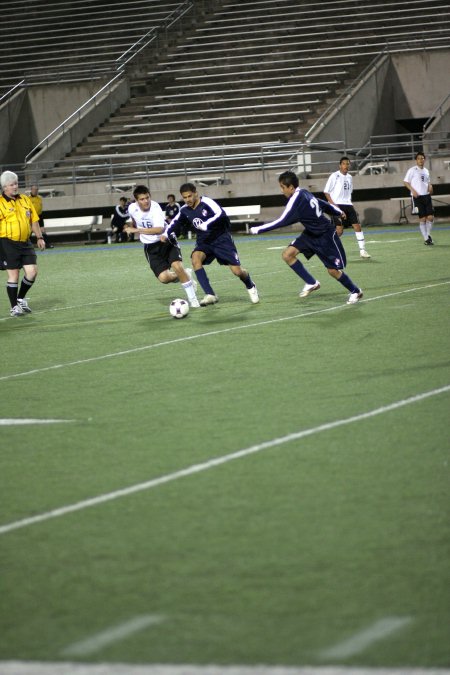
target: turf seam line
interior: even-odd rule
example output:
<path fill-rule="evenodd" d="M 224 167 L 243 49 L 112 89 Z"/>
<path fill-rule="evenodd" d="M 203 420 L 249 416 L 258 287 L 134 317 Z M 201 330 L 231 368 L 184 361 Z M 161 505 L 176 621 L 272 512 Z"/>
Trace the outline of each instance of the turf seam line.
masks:
<path fill-rule="evenodd" d="M 371 646 L 376 642 L 390 637 L 392 634 L 405 627 L 412 621 L 411 617 L 386 617 L 377 621 L 370 626 L 363 630 L 359 631 L 347 639 L 328 648 L 323 650 L 319 653 L 320 657 L 327 660 L 337 660 L 344 659 L 359 653 Z"/>
<path fill-rule="evenodd" d="M 151 489 L 167 483 L 211 469 L 234 460 L 248 456 L 264 450 L 269 449 L 325 431 L 380 415 L 403 407 L 450 391 L 450 384 L 436 389 L 406 398 L 351 417 L 322 424 L 312 428 L 288 434 L 284 436 L 260 443 L 229 454 L 217 457 L 141 483 L 107 493 L 49 511 L 6 524 L 0 526 L 0 535 L 58 517 L 62 516 L 136 493 Z"/>
<path fill-rule="evenodd" d="M 144 615 L 137 616 L 121 624 L 111 627 L 91 636 L 91 637 L 72 644 L 62 650 L 61 655 L 66 656 L 84 656 L 92 654 L 100 650 L 109 645 L 113 644 L 149 627 L 161 623 L 166 619 L 162 616 L 156 615 Z"/>
<path fill-rule="evenodd" d="M 308 311 L 290 316 L 256 322 L 189 336 L 185 336 L 162 342 L 143 346 L 121 351 L 88 358 L 75 361 L 58 364 L 7 375 L 0 376 L 0 381 L 5 381 L 20 377 L 23 377 L 40 373 L 58 370 L 67 367 L 82 365 L 112 358 L 134 354 L 149 350 L 207 337 L 228 333 L 249 328 L 255 328 L 259 327 L 316 315 L 333 311 L 344 308 L 348 311 L 356 310 L 356 307 L 350 307 L 345 304 L 339 304 L 331 307 Z M 433 284 L 429 284 L 425 286 L 412 288 L 372 297 L 361 300 L 358 305 L 414 292 L 428 289 L 450 284 L 450 280 Z"/>

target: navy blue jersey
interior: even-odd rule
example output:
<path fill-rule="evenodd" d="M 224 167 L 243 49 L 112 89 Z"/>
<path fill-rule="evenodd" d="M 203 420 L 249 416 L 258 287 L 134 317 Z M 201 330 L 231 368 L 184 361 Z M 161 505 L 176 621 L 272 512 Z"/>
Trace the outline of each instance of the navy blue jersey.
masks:
<path fill-rule="evenodd" d="M 197 246 L 202 243 L 211 243 L 225 232 L 230 232 L 231 228 L 230 222 L 228 216 L 219 204 L 210 198 L 202 196 L 199 203 L 194 209 L 186 205 L 181 207 L 180 212 L 175 216 L 166 232 L 167 237 L 174 232 L 179 235 L 182 230 L 183 226 L 191 226 L 197 230 Z"/>
<path fill-rule="evenodd" d="M 298 222 L 304 225 L 306 233 L 317 236 L 323 234 L 329 230 L 334 231 L 334 225 L 323 213 L 324 211 L 330 215 L 339 216 L 341 212 L 340 209 L 323 200 L 316 197 L 311 193 L 304 189 L 298 187 L 290 198 L 285 209 L 280 217 L 275 220 L 257 227 L 257 232 L 263 232 L 291 225 Z"/>

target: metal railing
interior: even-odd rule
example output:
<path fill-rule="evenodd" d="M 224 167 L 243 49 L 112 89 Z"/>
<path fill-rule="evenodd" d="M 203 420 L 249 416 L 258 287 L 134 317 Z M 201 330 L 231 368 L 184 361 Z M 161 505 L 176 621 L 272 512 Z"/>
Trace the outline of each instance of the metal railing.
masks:
<path fill-rule="evenodd" d="M 117 83 L 123 79 L 124 74 L 121 72 L 116 75 L 81 106 L 76 110 L 35 146 L 25 157 L 25 164 L 28 164 L 38 152 L 47 148 L 57 138 L 63 136 L 74 123 L 78 121 L 90 110 L 98 105 L 104 99 L 111 94 Z"/>
<path fill-rule="evenodd" d="M 329 123 L 331 119 L 338 115 L 346 104 L 364 84 L 386 61 L 389 56 L 389 48 L 387 45 L 366 67 L 360 74 L 356 80 L 350 84 L 338 98 L 330 104 L 306 133 L 305 138 L 306 141 L 311 140 Z"/>
<path fill-rule="evenodd" d="M 304 178 L 324 176 L 334 170 L 341 156 L 346 155 L 352 160 L 352 169 L 361 173 L 375 165 L 383 172 L 390 172 L 392 163 L 404 160 L 413 160 L 415 153 L 423 148 L 424 134 L 401 134 L 390 136 L 372 136 L 363 147 L 348 147 L 341 141 L 305 144 L 276 143 L 256 145 L 240 144 L 225 146 L 213 146 L 175 150 L 171 150 L 121 155 L 113 154 L 91 157 L 88 161 L 68 159 L 60 161 L 56 170 L 52 172 L 52 162 L 39 162 L 18 167 L 16 171 L 29 184 L 34 181 L 39 181 L 40 185 L 63 188 L 68 186 L 74 196 L 83 184 L 101 184 L 100 191 L 114 191 L 117 184 L 133 185 L 139 182 L 150 183 L 151 179 L 177 177 L 182 181 L 202 178 L 220 184 L 226 184 L 234 174 L 241 172 L 257 172 L 262 182 L 273 180 L 273 173 L 291 169 Z M 427 134 L 427 152 L 431 168 L 433 159 L 441 157 L 450 157 L 450 145 L 445 132 Z"/>
<path fill-rule="evenodd" d="M 441 103 L 437 107 L 429 118 L 425 123 L 423 127 L 424 133 L 428 134 L 428 128 L 437 120 L 441 119 L 446 112 L 449 108 L 450 104 L 450 92 Z"/>
<path fill-rule="evenodd" d="M 103 100 L 112 93 L 118 81 L 125 76 L 126 67 L 146 48 L 153 42 L 159 40 L 159 34 L 164 31 L 167 39 L 168 30 L 194 7 L 192 0 L 184 0 L 156 27 L 152 29 L 142 36 L 114 61 L 110 72 L 118 73 L 102 87 L 97 92 L 53 130 L 30 151 L 25 158 L 25 164 L 31 162 L 38 152 L 48 147 L 56 139 L 62 136 L 78 121 L 101 100 Z M 25 85 L 25 79 L 15 87 Z M 107 75 L 109 71 L 105 71 L 102 75 Z"/>

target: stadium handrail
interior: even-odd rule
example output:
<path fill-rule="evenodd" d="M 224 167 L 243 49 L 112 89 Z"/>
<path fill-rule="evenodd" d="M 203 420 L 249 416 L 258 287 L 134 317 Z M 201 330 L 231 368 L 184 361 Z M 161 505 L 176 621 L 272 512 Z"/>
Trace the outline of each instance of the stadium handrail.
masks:
<path fill-rule="evenodd" d="M 101 182 L 107 186 L 126 181 L 174 176 L 190 179 L 195 176 L 216 174 L 223 181 L 236 172 L 258 171 L 265 182 L 269 172 L 290 168 L 308 178 L 314 179 L 329 173 L 336 164 L 336 160 L 344 153 L 363 168 L 368 163 L 382 163 L 389 173 L 392 161 L 412 160 L 424 137 L 421 133 L 388 136 L 373 136 L 363 148 L 346 147 L 343 140 L 315 143 L 311 145 L 295 143 L 269 143 L 265 144 L 251 143 L 184 148 L 181 152 L 178 148 L 156 151 L 93 154 L 88 157 L 70 158 L 61 161 L 58 168 L 59 174 L 57 178 L 53 175 L 40 182 L 42 187 L 48 181 L 59 186 L 71 185 L 76 195 L 77 185 Z M 445 132 L 432 132 L 428 148 L 430 160 L 443 156 L 442 141 L 447 139 Z M 28 172 L 28 182 L 34 178 L 34 172 L 45 172 L 50 163 L 41 162 L 36 165 L 18 167 L 17 173 Z"/>
<path fill-rule="evenodd" d="M 0 106 L 9 98 L 15 93 L 16 89 L 19 89 L 24 84 L 25 80 L 22 79 L 22 80 L 17 83 L 10 89 L 4 94 L 0 97 Z"/>
<path fill-rule="evenodd" d="M 97 104 L 99 97 L 106 98 L 111 94 L 114 85 L 124 78 L 126 73 L 125 66 L 141 52 L 154 38 L 149 39 L 145 44 L 141 44 L 145 36 L 138 40 L 119 57 L 116 61 L 116 66 L 117 74 L 112 78 L 81 106 L 54 129 L 31 150 L 25 157 L 25 165 L 33 161 L 33 158 L 45 147 L 47 149 L 53 140 L 64 135 L 77 119 L 81 119 L 88 111 Z M 185 15 L 188 10 L 193 8 L 193 4 L 191 0 L 185 0 L 178 7 L 167 16 L 165 21 L 159 27 L 159 31 L 163 27 L 166 31 L 171 27 L 180 19 Z M 101 96 L 105 91 L 107 92 L 105 96 Z M 153 29 L 149 32 L 153 33 Z"/>
<path fill-rule="evenodd" d="M 425 123 L 424 122 L 423 129 L 424 133 L 426 133 L 430 127 L 435 121 L 440 119 L 447 111 L 450 105 L 450 93 L 446 95 L 446 96 L 436 108 Z"/>
<path fill-rule="evenodd" d="M 362 72 L 356 81 L 352 82 L 333 103 L 329 105 L 316 121 L 305 134 L 305 141 L 312 141 L 317 134 L 341 111 L 344 106 L 364 84 L 386 61 L 389 57 L 390 50 L 387 44 L 382 52 L 375 57 L 366 67 Z"/>
<path fill-rule="evenodd" d="M 35 146 L 25 157 L 25 164 L 30 163 L 39 151 L 49 147 L 50 140 L 65 134 L 68 128 L 73 124 L 76 119 L 80 120 L 87 111 L 98 105 L 99 101 L 109 95 L 116 84 L 122 80 L 124 76 L 124 72 L 119 72 L 81 106 L 76 110 Z"/>

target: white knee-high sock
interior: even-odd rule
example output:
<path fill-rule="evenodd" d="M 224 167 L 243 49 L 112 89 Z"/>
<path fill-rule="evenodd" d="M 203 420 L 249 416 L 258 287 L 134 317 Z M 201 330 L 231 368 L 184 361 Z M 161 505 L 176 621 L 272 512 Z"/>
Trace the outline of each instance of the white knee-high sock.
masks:
<path fill-rule="evenodd" d="M 355 232 L 355 234 L 358 244 L 360 250 L 364 250 L 365 248 L 365 243 L 364 234 L 361 230 L 360 232 Z"/>
<path fill-rule="evenodd" d="M 422 222 L 422 220 L 419 225 L 420 230 L 423 237 L 426 242 L 428 235 L 426 222 Z"/>

